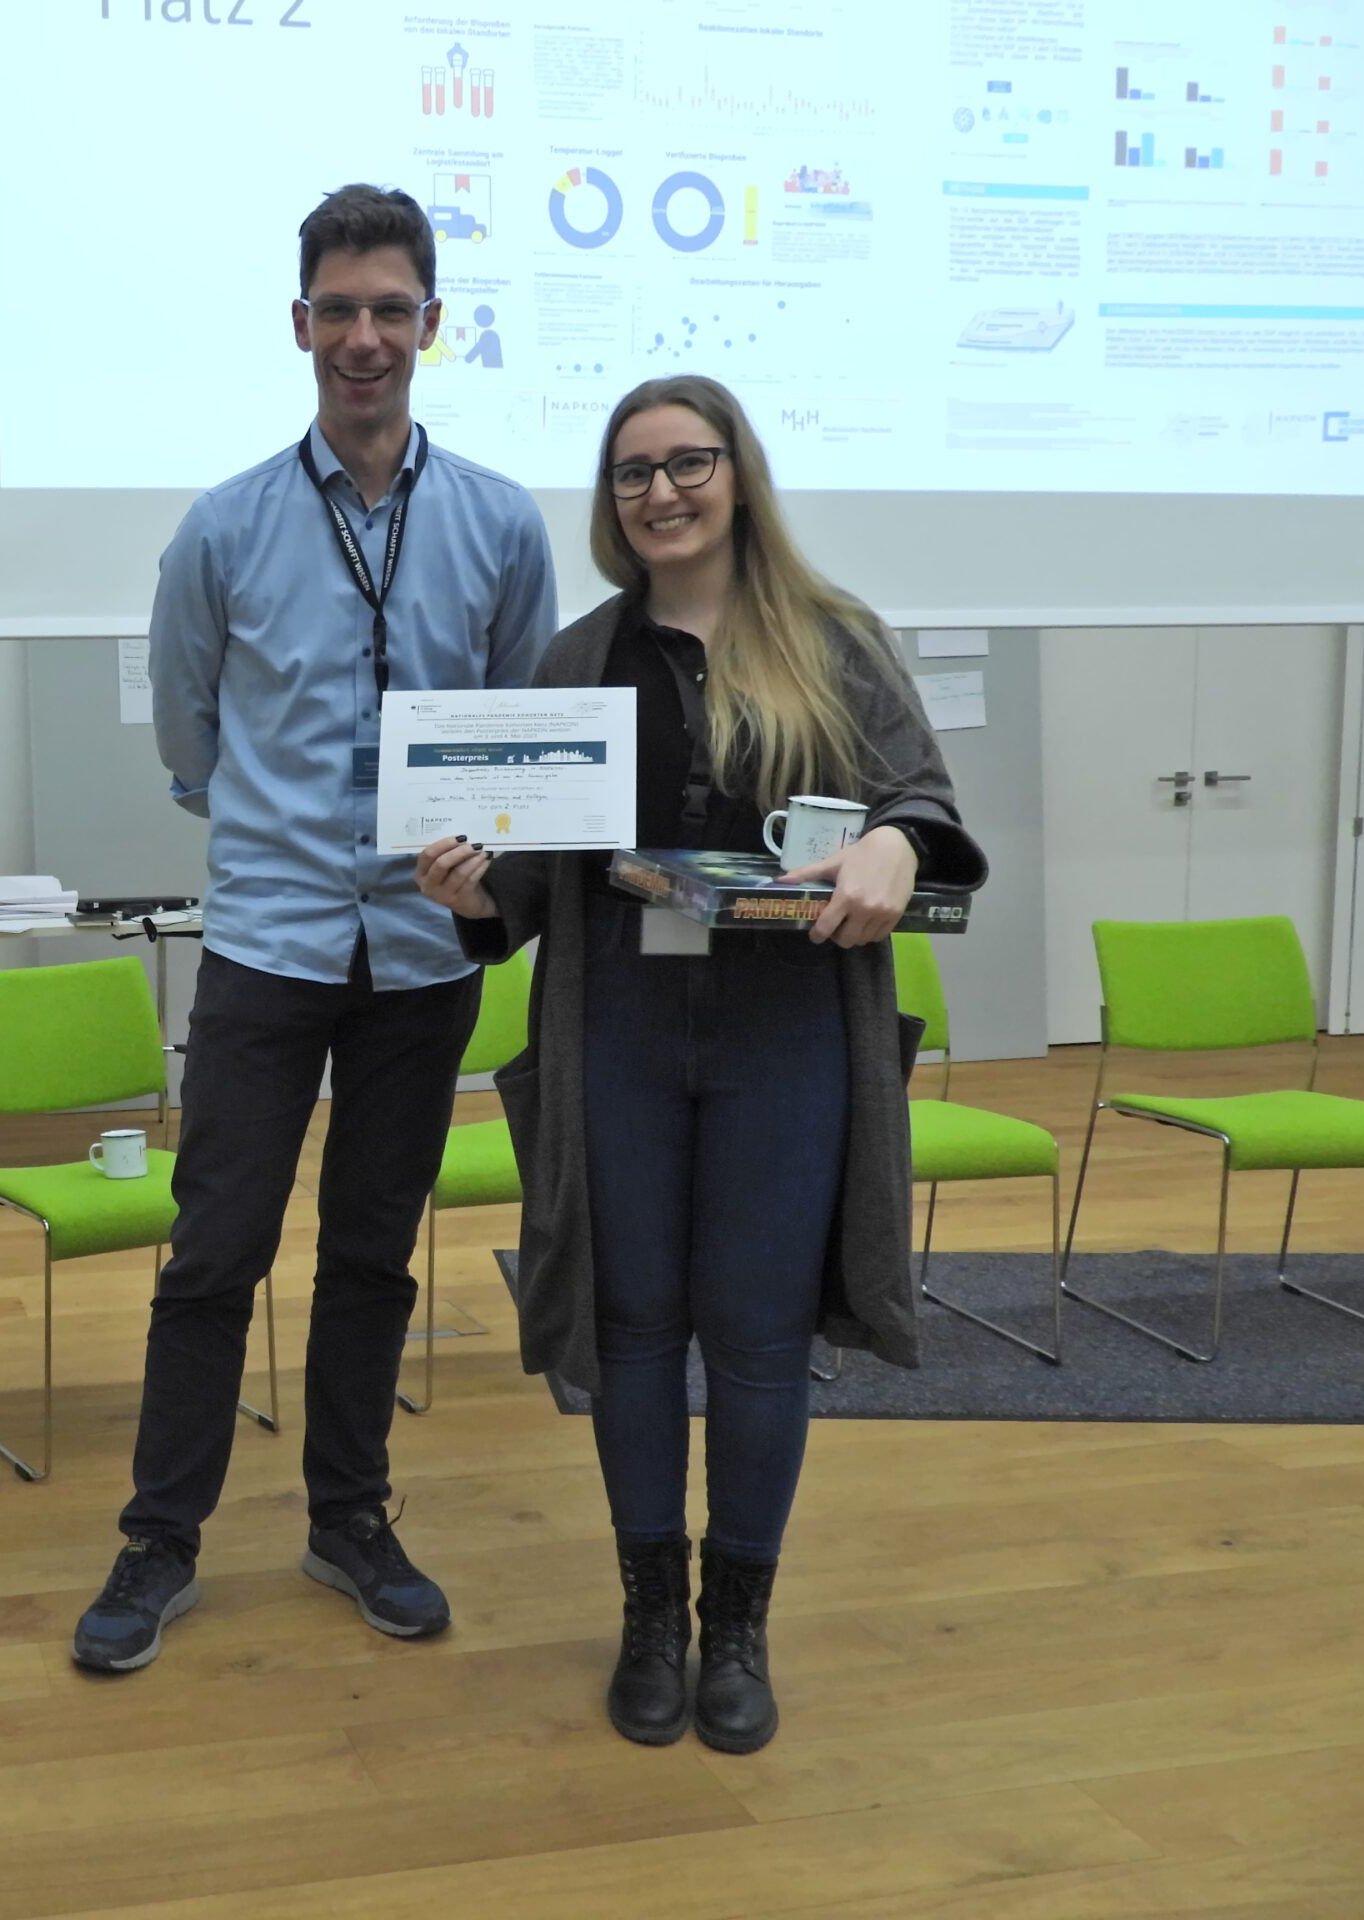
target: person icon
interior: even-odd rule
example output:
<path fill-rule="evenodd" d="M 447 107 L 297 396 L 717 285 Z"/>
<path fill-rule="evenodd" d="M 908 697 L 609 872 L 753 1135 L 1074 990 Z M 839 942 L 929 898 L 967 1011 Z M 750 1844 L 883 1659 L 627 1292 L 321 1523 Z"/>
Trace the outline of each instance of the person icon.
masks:
<path fill-rule="evenodd" d="M 503 364 L 500 336 L 492 327 L 496 312 L 488 304 L 482 303 L 474 310 L 474 321 L 479 330 L 472 347 L 464 356 L 466 363 L 478 361 L 488 368 L 502 368 Z"/>

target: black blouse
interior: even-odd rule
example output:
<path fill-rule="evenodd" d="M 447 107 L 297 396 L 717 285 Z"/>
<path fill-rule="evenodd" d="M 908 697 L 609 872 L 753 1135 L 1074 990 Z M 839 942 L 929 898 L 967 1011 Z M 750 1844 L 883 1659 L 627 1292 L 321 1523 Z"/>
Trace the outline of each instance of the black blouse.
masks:
<path fill-rule="evenodd" d="M 625 606 L 602 676 L 602 685 L 637 689 L 637 802 L 636 845 L 642 848 L 673 848 L 685 845 L 745 852 L 766 852 L 761 831 L 764 816 L 751 796 L 727 795 L 712 783 L 701 836 L 685 833 L 682 818 L 694 746 L 669 656 L 703 689 L 707 670 L 704 646 L 696 635 L 652 621 L 640 602 Z M 606 892 L 610 855 L 586 856 L 589 884 Z"/>
<path fill-rule="evenodd" d="M 707 849 L 760 853 L 768 852 L 761 833 L 765 815 L 750 793 L 728 794 L 712 783 L 701 835 L 684 831 L 683 812 L 694 747 L 678 688 L 674 664 L 704 689 L 707 666 L 704 646 L 696 635 L 652 621 L 641 601 L 626 602 L 606 662 L 601 685 L 637 689 L 637 802 L 636 845 L 641 848 L 696 846 Z M 618 896 L 607 882 L 610 854 L 588 854 L 584 861 L 589 888 Z M 894 821 L 911 840 L 925 865 L 933 833 L 920 821 L 914 829 Z"/>

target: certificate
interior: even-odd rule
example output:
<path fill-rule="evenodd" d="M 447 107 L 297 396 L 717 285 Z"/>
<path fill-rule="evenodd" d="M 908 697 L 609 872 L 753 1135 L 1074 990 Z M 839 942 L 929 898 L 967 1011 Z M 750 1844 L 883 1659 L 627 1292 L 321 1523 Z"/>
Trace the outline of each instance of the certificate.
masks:
<path fill-rule="evenodd" d="M 382 707 L 378 773 L 377 839 L 380 853 L 406 853 L 446 836 L 462 834 L 490 849 L 610 849 L 633 846 L 636 829 L 636 691 L 632 688 L 564 688 L 537 690 L 386 692 Z"/>

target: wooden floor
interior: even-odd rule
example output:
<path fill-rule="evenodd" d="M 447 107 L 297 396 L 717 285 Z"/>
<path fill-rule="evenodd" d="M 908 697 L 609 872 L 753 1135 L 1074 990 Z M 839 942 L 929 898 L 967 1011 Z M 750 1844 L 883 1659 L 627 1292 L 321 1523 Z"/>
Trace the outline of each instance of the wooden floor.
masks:
<path fill-rule="evenodd" d="M 774 1606 L 772 1645 L 784 1724 L 771 1748 L 748 1759 L 711 1754 L 692 1738 L 659 1752 L 621 1742 L 600 1711 L 620 1613 L 589 1422 L 558 1416 L 542 1383 L 519 1372 L 508 1302 L 488 1250 L 515 1242 L 513 1209 L 444 1221 L 439 1291 L 445 1325 L 472 1314 L 488 1332 L 441 1342 L 436 1407 L 422 1420 L 398 1414 L 392 1451 L 405 1545 L 453 1596 L 455 1629 L 436 1642 L 402 1645 L 365 1629 L 349 1602 L 302 1577 L 301 1374 L 320 1111 L 277 1265 L 286 1433 L 240 1428 L 225 1500 L 206 1535 L 200 1607 L 169 1631 L 162 1658 L 143 1673 L 106 1680 L 71 1667 L 69 1631 L 112 1560 L 134 1429 L 149 1276 L 140 1255 L 58 1269 L 56 1467 L 46 1486 L 0 1479 L 0 1920 L 60 1914 L 215 1920 L 483 1920 L 1156 1920 L 1360 1920 L 1364 1912 L 1364 1428 L 816 1422 Z M 1176 1134 L 1108 1118 L 1083 1241 L 1113 1247 L 1206 1245 L 1215 1219 L 1212 1155 Z M 0 1217 L 0 1435 L 17 1444 L 35 1435 L 40 1300 L 32 1229 Z M 1048 1060 L 960 1068 L 953 1090 L 1053 1126 L 1075 1165 L 1094 1054 L 1066 1048 Z M 1047 1226 L 1040 1192 L 988 1186 L 949 1196 L 941 1214 L 942 1245 L 1039 1247 Z M 1297 1244 L 1364 1252 L 1364 1174 L 1305 1181 Z M 1235 1190 L 1233 1245 L 1274 1247 L 1286 1180 L 1247 1176 Z M 53 1157 L 85 1146 L 89 1121 L 53 1120 L 0 1132 L 0 1159 Z M 1322 1088 L 1364 1096 L 1364 1042 L 1327 1044 Z M 491 1095 L 461 1097 L 462 1119 L 491 1111 Z M 1364 1347 L 1364 1329 L 1341 1319 L 1338 1337 Z"/>

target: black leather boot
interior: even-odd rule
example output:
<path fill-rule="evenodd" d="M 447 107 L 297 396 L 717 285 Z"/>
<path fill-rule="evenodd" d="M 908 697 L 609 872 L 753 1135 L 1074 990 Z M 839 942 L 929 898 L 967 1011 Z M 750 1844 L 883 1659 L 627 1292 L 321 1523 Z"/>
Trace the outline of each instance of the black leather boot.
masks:
<path fill-rule="evenodd" d="M 688 1566 L 691 1542 L 683 1538 L 629 1547 L 618 1545 L 618 1560 L 625 1598 L 621 1653 L 607 1694 L 607 1712 L 615 1729 L 627 1738 L 648 1745 L 670 1744 L 680 1737 L 687 1724 L 685 1657 L 691 1637 Z"/>
<path fill-rule="evenodd" d="M 695 1727 L 698 1735 L 708 1746 L 731 1753 L 752 1753 L 766 1744 L 777 1730 L 778 1712 L 768 1676 L 766 1620 L 777 1565 L 735 1560 L 707 1541 L 701 1543 L 702 1582 L 699 1602 L 701 1667 L 695 1706 Z"/>

